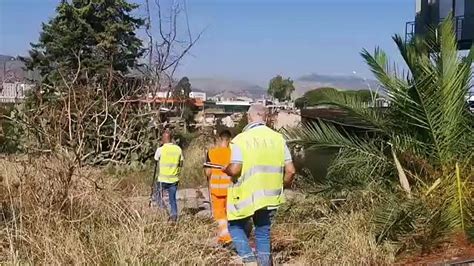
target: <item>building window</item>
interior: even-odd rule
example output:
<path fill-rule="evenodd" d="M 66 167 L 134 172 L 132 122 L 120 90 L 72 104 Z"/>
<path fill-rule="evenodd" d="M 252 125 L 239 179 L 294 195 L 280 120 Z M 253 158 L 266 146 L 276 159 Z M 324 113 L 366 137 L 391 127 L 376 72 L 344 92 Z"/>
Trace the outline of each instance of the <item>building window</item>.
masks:
<path fill-rule="evenodd" d="M 440 0 L 439 5 L 439 14 L 440 20 L 442 20 L 447 17 L 452 10 L 453 6 L 453 0 Z"/>
<path fill-rule="evenodd" d="M 454 7 L 455 11 L 454 12 L 456 17 L 460 16 L 464 16 L 465 12 L 465 0 L 455 0 L 454 3 Z"/>

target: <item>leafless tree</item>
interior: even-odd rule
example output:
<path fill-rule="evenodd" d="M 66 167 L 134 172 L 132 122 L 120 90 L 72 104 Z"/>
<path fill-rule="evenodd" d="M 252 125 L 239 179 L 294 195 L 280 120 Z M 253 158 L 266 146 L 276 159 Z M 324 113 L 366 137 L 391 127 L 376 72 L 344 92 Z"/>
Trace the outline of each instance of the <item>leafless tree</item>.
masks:
<path fill-rule="evenodd" d="M 82 67 L 81 58 L 77 55 L 78 66 L 77 70 L 65 69 L 58 69 L 61 81 L 56 84 L 54 89 L 55 93 L 46 95 L 54 100 L 42 101 L 45 94 L 44 88 L 39 87 L 36 92 L 37 96 L 30 99 L 35 107 L 23 111 L 19 114 L 14 116 L 1 116 L 19 125 L 25 134 L 23 144 L 26 151 L 49 152 L 59 149 L 66 150 L 74 155 L 74 161 L 78 166 L 85 164 L 126 163 L 132 161 L 145 161 L 156 145 L 156 129 L 148 127 L 150 119 L 157 114 L 144 107 L 140 100 L 134 100 L 134 96 L 143 90 L 142 83 L 128 84 L 126 80 L 118 80 L 111 89 L 107 84 L 91 82 L 87 84 L 78 81 L 79 75 L 85 71 Z M 124 78 L 118 75 L 114 80 Z"/>
<path fill-rule="evenodd" d="M 148 60 L 145 83 L 126 85 L 126 77 L 110 75 L 107 85 L 87 77 L 87 71 L 81 62 L 80 53 L 75 53 L 78 64 L 78 69 L 57 69 L 62 79 L 53 85 L 42 84 L 35 92 L 34 102 L 35 107 L 14 117 L 3 117 L 22 126 L 29 138 L 28 149 L 46 153 L 58 148 L 65 148 L 73 153 L 76 163 L 83 164 L 123 163 L 142 159 L 156 147 L 156 130 L 149 127 L 150 121 L 159 121 L 161 113 L 142 103 L 138 96 L 151 95 L 155 97 L 158 91 L 164 87 L 170 96 L 173 85 L 173 77 L 182 60 L 201 37 L 202 31 L 193 37 L 189 24 L 185 0 L 168 0 L 166 9 L 159 0 L 145 0 L 146 16 L 145 28 L 148 39 Z M 79 82 L 85 72 L 86 82 Z M 47 101 L 42 98 L 46 94 L 50 97 Z"/>
<path fill-rule="evenodd" d="M 153 97 L 164 87 L 167 92 L 167 96 L 170 95 L 173 84 L 174 75 L 182 60 L 190 51 L 203 34 L 203 30 L 194 36 L 190 28 L 186 2 L 186 0 L 172 0 L 166 1 L 166 6 L 159 0 L 154 0 L 152 4 L 149 0 L 145 0 L 146 16 L 146 21 L 145 28 L 148 39 L 148 73 L 150 81 L 149 92 Z"/>

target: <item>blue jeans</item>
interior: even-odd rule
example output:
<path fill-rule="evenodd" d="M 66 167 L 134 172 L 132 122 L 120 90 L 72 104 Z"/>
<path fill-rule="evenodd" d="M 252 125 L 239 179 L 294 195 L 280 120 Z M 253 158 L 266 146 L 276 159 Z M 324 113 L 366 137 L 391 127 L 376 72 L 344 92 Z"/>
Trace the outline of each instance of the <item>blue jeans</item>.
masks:
<path fill-rule="evenodd" d="M 271 257 L 270 229 L 271 225 L 271 219 L 275 211 L 271 210 L 262 209 L 255 212 L 253 216 L 238 220 L 229 221 L 229 230 L 233 240 L 234 245 L 238 254 L 244 263 L 251 262 L 259 262 L 260 265 L 267 266 L 272 264 Z M 255 227 L 255 235 L 257 256 L 256 257 L 248 243 L 248 226 L 250 222 L 251 218 Z"/>
<path fill-rule="evenodd" d="M 155 189 L 156 195 L 155 200 L 161 208 L 165 208 L 165 204 L 163 200 L 162 190 L 167 192 L 168 194 L 170 206 L 170 219 L 173 221 L 177 221 L 178 215 L 178 213 L 176 195 L 178 183 L 171 183 L 157 182 L 156 185 Z"/>

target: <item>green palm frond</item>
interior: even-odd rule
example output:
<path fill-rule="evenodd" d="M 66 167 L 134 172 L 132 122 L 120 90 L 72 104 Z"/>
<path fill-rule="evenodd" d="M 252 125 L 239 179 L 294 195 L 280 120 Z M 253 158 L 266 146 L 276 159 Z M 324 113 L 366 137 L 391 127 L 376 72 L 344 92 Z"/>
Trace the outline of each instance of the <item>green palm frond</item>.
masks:
<path fill-rule="evenodd" d="M 359 96 L 355 94 L 342 94 L 337 91 L 329 90 L 323 92 L 324 96 L 324 99 L 314 104 L 317 106 L 320 105 L 333 106 L 341 109 L 347 112 L 349 116 L 356 119 L 361 122 L 363 122 L 353 126 L 359 127 L 363 127 L 359 124 L 366 124 L 365 129 L 370 130 L 382 131 L 387 130 L 388 126 L 387 123 L 388 121 L 384 115 L 383 111 L 378 109 L 372 108 L 370 107 L 371 103 L 366 102 Z"/>
<path fill-rule="evenodd" d="M 372 221 L 377 237 L 377 242 L 388 241 L 398 243 L 402 249 L 406 249 L 421 248 L 422 253 L 428 251 L 442 243 L 452 234 L 453 230 L 454 218 L 447 210 L 446 205 L 436 206 L 436 208 L 431 207 L 427 202 L 419 198 L 415 198 L 407 200 L 402 200 L 395 198 L 387 200 L 376 209 Z"/>
<path fill-rule="evenodd" d="M 338 154 L 333 160 L 328 170 L 327 176 L 317 182 L 317 191 L 325 197 L 334 198 L 346 198 L 359 192 L 366 193 L 371 192 L 373 197 L 383 197 L 384 193 L 376 193 L 386 188 L 383 184 L 389 184 L 390 180 L 391 163 L 376 157 L 368 157 L 355 150 L 343 149 L 339 150 Z"/>
<path fill-rule="evenodd" d="M 385 90 L 391 102 L 391 106 L 382 112 L 369 108 L 354 96 L 328 93 L 325 101 L 318 103 L 339 108 L 369 125 L 364 133 L 357 131 L 346 132 L 342 126 L 320 121 L 283 132 L 290 142 L 298 143 L 310 148 L 338 148 L 339 152 L 329 169 L 328 176 L 317 185 L 330 196 L 338 195 L 347 196 L 354 190 L 371 190 L 371 184 L 377 183 L 379 189 L 386 180 L 390 188 L 384 187 L 384 192 L 397 191 L 394 182 L 397 172 L 401 185 L 412 197 L 396 193 L 382 193 L 386 201 L 373 216 L 378 242 L 386 240 L 398 242 L 404 246 L 421 247 L 426 250 L 440 243 L 458 230 L 468 231 L 471 227 L 473 207 L 472 164 L 474 160 L 474 119 L 466 107 L 465 98 L 468 92 L 472 76 L 471 66 L 474 58 L 474 48 L 466 57 L 460 57 L 457 50 L 457 43 L 452 18 L 448 17 L 435 31 L 407 43 L 399 35 L 393 38 L 406 64 L 407 72 L 400 72 L 395 64 L 391 64 L 386 54 L 378 48 L 372 54 L 365 50 L 361 54 L 373 73 Z"/>
<path fill-rule="evenodd" d="M 284 134 L 289 142 L 300 144 L 310 149 L 333 148 L 343 148 L 356 151 L 367 156 L 379 158 L 381 160 L 387 160 L 381 148 L 381 142 L 376 139 L 374 140 L 369 140 L 353 135 L 349 134 L 342 129 L 339 129 L 335 126 L 329 123 L 318 120 L 318 122 L 304 124 L 300 127 L 288 129 L 284 130 L 283 135 Z"/>
<path fill-rule="evenodd" d="M 467 227 L 464 225 L 470 222 L 469 212 L 470 196 L 470 190 L 468 180 L 467 178 L 463 178 L 460 167 L 457 163 L 456 166 L 449 175 L 442 179 L 439 189 L 435 190 L 435 195 L 439 198 L 444 199 L 446 207 L 445 209 L 450 218 L 451 227 L 461 231 L 465 231 Z"/>
<path fill-rule="evenodd" d="M 402 201 L 395 199 L 386 199 L 383 203 L 375 212 L 372 218 L 372 222 L 375 228 L 375 231 L 377 235 L 377 243 L 386 240 L 395 241 L 399 241 L 402 236 L 412 233 L 416 230 L 416 220 L 425 213 L 425 206 L 419 202 L 419 200 L 414 199 L 406 201 Z"/>
<path fill-rule="evenodd" d="M 428 156 L 426 156 L 433 147 L 429 143 L 423 142 L 419 140 L 415 137 L 409 134 L 391 134 L 389 138 L 394 147 L 396 147 L 397 153 L 409 153 L 415 156 L 417 156 L 423 159 L 428 158 Z"/>
<path fill-rule="evenodd" d="M 450 164 L 462 148 L 462 140 L 467 135 L 472 135 L 472 128 L 469 127 L 470 119 L 465 105 L 464 98 L 468 91 L 471 77 L 472 54 L 464 58 L 458 57 L 456 39 L 452 19 L 448 17 L 440 26 L 437 34 L 429 34 L 424 38 L 419 38 L 407 43 L 399 36 L 395 36 L 394 40 L 410 72 L 406 79 L 398 74 L 396 68 L 391 68 L 385 53 L 377 48 L 373 55 L 363 50 L 362 55 L 374 74 L 385 88 L 392 103 L 391 109 L 392 119 L 399 122 L 393 124 L 400 125 L 398 131 L 404 129 L 412 132 L 419 141 L 429 144 L 433 157 L 443 164 Z"/>
<path fill-rule="evenodd" d="M 406 125 L 405 128 L 409 126 L 421 127 L 423 129 L 428 129 L 429 127 L 423 116 L 417 115 L 424 112 L 421 105 L 412 97 L 410 80 L 406 81 L 404 77 L 400 77 L 396 70 L 396 67 L 390 67 L 386 54 L 381 50 L 377 48 L 372 56 L 367 50 L 362 51 L 362 55 L 372 71 L 386 91 L 387 95 L 391 102 L 390 112 L 395 126 L 402 124 Z M 403 121 L 403 123 L 398 123 L 399 119 Z"/>

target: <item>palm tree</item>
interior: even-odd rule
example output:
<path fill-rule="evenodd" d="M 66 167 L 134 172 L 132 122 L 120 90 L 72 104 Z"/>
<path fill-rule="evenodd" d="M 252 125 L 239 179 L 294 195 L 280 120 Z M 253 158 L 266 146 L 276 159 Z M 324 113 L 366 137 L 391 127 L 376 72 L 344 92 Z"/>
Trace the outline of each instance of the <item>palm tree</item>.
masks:
<path fill-rule="evenodd" d="M 418 231 L 421 222 L 427 229 L 424 240 L 435 239 L 443 240 L 445 236 L 459 229 L 466 229 L 471 205 L 469 191 L 473 191 L 471 182 L 474 146 L 473 116 L 467 108 L 465 97 L 468 93 L 472 74 L 471 66 L 474 58 L 474 48 L 465 56 L 458 56 L 456 37 L 452 18 L 447 18 L 431 33 L 407 42 L 397 35 L 393 38 L 406 65 L 401 71 L 395 64 L 391 64 L 386 54 L 378 47 L 373 54 L 364 49 L 361 54 L 385 91 L 391 105 L 385 110 L 367 107 L 357 96 L 328 93 L 326 101 L 318 103 L 342 109 L 355 118 L 365 123 L 350 126 L 363 127 L 364 133 L 349 132 L 330 122 L 320 121 L 285 131 L 290 142 L 298 143 L 310 148 L 339 148 L 339 154 L 330 168 L 327 187 L 333 185 L 336 178 L 344 177 L 345 184 L 353 184 L 355 179 L 360 179 L 364 174 L 372 181 L 392 181 L 391 177 L 397 178 L 405 194 L 402 198 L 392 197 L 386 201 L 384 210 L 376 215 L 374 220 L 379 229 L 379 240 L 387 239 L 396 240 L 402 235 Z"/>

